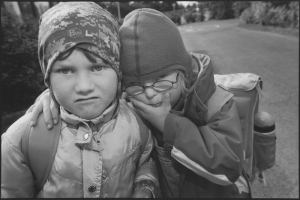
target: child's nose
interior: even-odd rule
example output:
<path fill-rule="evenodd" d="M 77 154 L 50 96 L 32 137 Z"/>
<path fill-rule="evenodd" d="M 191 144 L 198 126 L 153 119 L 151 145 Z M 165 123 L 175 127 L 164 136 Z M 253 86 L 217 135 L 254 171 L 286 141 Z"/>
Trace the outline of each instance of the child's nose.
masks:
<path fill-rule="evenodd" d="M 145 91 L 145 94 L 147 98 L 151 98 L 155 96 L 158 92 L 151 87 L 146 87 L 144 93 Z"/>
<path fill-rule="evenodd" d="M 93 90 L 95 86 L 92 79 L 87 75 L 79 75 L 77 79 L 77 82 L 75 87 L 75 91 L 78 93 L 87 93 Z"/>

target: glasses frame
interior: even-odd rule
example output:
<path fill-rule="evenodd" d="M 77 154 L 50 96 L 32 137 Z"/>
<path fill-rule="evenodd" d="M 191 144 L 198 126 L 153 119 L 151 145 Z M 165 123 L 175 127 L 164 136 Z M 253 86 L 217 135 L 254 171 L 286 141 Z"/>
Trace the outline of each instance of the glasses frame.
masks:
<path fill-rule="evenodd" d="M 151 88 L 156 91 L 159 92 L 163 92 L 168 90 L 173 87 L 174 84 L 178 82 L 178 79 L 179 71 L 176 76 L 176 80 L 174 81 L 165 80 L 161 80 L 155 81 L 152 85 L 148 86 L 142 85 L 144 86 L 140 85 L 137 85 L 143 88 L 143 89 L 144 90 L 139 93 L 133 95 L 129 94 L 126 90 L 128 88 L 133 86 L 130 86 L 126 88 L 125 87 L 125 91 L 128 95 L 133 96 L 134 96 L 144 93 L 145 89 L 150 87 Z M 160 91 L 156 90 L 153 86 L 158 82 L 163 82 L 161 81 L 166 81 L 171 83 L 172 84 L 170 88 Z"/>

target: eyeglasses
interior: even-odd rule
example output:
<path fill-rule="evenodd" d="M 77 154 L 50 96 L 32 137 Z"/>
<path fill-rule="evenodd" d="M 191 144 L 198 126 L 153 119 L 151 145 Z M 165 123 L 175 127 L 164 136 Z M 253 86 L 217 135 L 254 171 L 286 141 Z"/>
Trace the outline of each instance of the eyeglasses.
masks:
<path fill-rule="evenodd" d="M 176 81 L 163 80 L 159 80 L 155 82 L 150 86 L 142 86 L 138 85 L 132 86 L 127 87 L 125 90 L 129 95 L 133 96 L 138 95 L 143 93 L 147 87 L 150 87 L 159 92 L 162 92 L 167 90 L 173 87 L 173 83 L 174 85 L 178 80 L 178 74 L 180 73 L 177 73 L 176 77 Z"/>

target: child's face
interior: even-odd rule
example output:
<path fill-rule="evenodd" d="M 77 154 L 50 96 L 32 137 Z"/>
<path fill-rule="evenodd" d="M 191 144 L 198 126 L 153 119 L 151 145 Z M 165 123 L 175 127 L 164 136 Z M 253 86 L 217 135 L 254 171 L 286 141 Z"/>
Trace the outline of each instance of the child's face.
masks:
<path fill-rule="evenodd" d="M 95 63 L 90 62 L 81 51 L 75 49 L 68 57 L 62 60 L 57 60 L 53 65 L 50 76 L 50 81 L 54 95 L 59 104 L 68 111 L 84 119 L 92 119 L 97 117 L 102 114 L 102 113 L 114 99 L 116 94 L 118 82 L 117 73 L 107 64 L 100 58 L 97 58 L 97 62 Z"/>
<path fill-rule="evenodd" d="M 181 76 L 178 75 L 178 71 L 173 71 L 168 73 L 164 76 L 159 77 L 156 79 L 147 80 L 143 81 L 140 82 L 139 85 L 144 86 L 146 86 L 143 93 L 135 95 L 130 95 L 134 98 L 146 104 L 150 105 L 154 107 L 158 107 L 162 105 L 163 96 L 166 92 L 170 94 L 170 102 L 172 107 L 176 104 L 179 99 L 181 95 L 182 90 L 182 86 L 181 82 L 182 80 Z M 160 83 L 156 81 L 164 81 L 162 80 L 167 80 L 174 83 L 172 87 L 170 83 L 170 89 L 169 89 L 165 91 L 160 91 L 156 90 L 152 87 L 146 87 L 153 85 L 153 83 L 157 82 L 158 84 Z M 126 85 L 130 85 L 130 82 L 124 84 L 126 88 Z"/>

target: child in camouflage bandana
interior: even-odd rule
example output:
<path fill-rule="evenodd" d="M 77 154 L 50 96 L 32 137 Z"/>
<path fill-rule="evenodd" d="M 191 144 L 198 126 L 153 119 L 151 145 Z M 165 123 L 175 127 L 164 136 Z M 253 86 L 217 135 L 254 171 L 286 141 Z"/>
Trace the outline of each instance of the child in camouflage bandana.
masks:
<path fill-rule="evenodd" d="M 73 197 L 77 198 L 88 197 L 155 197 L 154 188 L 158 187 L 155 164 L 150 160 L 150 154 L 153 147 L 153 139 L 151 133 L 125 101 L 117 98 L 118 91 L 120 87 L 121 73 L 119 69 L 119 57 L 120 43 L 118 33 L 118 24 L 111 14 L 93 2 L 66 2 L 55 5 L 41 16 L 38 43 L 39 50 L 38 55 L 46 86 L 48 87 L 52 97 L 60 107 L 60 118 L 62 122 L 58 146 L 50 174 L 45 184 L 40 191 L 35 191 L 35 180 L 30 167 L 25 161 L 21 145 L 21 140 L 25 125 L 31 117 L 31 112 L 25 115 L 15 122 L 1 138 L 1 153 L 2 159 L 1 182 L 1 197 L 7 198 L 43 197 Z"/>

